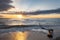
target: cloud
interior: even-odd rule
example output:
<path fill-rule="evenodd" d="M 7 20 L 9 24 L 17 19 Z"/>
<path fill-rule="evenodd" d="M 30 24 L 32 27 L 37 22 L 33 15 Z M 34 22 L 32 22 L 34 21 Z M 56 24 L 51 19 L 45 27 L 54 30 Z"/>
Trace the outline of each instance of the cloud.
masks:
<path fill-rule="evenodd" d="M 5 11 L 11 8 L 13 8 L 13 6 L 9 4 L 13 2 L 10 0 L 0 0 L 0 11 Z"/>
<path fill-rule="evenodd" d="M 56 9 L 54 9 L 48 10 L 39 10 L 31 12 L 27 12 L 26 15 L 34 15 L 45 14 L 60 14 L 60 8 Z"/>

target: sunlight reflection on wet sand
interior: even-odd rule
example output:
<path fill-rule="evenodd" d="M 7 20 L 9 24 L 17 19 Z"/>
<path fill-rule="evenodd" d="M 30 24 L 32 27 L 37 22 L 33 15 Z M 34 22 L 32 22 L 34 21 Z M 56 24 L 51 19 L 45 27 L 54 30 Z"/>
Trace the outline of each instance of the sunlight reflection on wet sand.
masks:
<path fill-rule="evenodd" d="M 48 38 L 46 33 L 40 32 L 39 31 L 24 31 L 22 32 L 22 31 L 18 31 L 16 28 L 14 32 L 14 29 L 9 29 L 9 30 L 7 29 L 4 30 L 4 29 L 1 29 L 1 31 L 0 31 L 0 40 L 51 40 Z M 53 35 L 53 40 L 56 40 L 56 37 L 60 37 L 60 31 L 59 30 L 60 30 L 60 26 L 59 27 L 50 27 L 54 29 L 54 35 Z M 19 30 L 20 30 L 20 29 Z M 8 30 L 8 31 L 7 30 Z M 2 32 L 3 31 L 3 32 Z M 9 31 L 9 32 L 8 31 Z M 8 32 L 8 33 L 7 33 Z"/>
<path fill-rule="evenodd" d="M 28 35 L 28 32 L 10 32 L 8 33 L 0 34 L 0 40 L 26 40 Z"/>
<path fill-rule="evenodd" d="M 23 31 L 25 32 L 12 32 L 0 34 L 0 40 L 45 40 L 49 40 L 44 33 L 40 32 L 35 32 L 29 31 L 31 32 L 27 31 Z M 44 38 L 45 39 L 43 39 L 43 38 Z"/>

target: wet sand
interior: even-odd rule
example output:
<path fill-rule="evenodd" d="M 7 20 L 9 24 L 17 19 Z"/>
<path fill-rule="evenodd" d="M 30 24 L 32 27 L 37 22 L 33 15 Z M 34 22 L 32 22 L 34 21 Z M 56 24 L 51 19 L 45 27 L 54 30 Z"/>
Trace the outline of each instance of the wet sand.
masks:
<path fill-rule="evenodd" d="M 49 39 L 44 33 L 40 32 L 29 32 L 25 31 L 27 32 L 12 32 L 0 34 L 0 40 L 49 40 Z"/>
<path fill-rule="evenodd" d="M 18 31 L 17 29 L 15 30 L 15 29 L 9 29 L 9 30 L 7 29 L 9 31 L 10 30 L 10 32 L 0 33 L 0 40 L 51 40 L 48 38 L 46 33 L 43 33 L 43 32 L 37 32 L 37 31 L 36 32 L 33 32 L 33 31 L 25 31 L 25 32 Z M 60 39 L 60 31 L 59 30 L 60 30 L 60 27 L 50 27 L 54 29 L 54 36 L 52 40 L 59 40 Z M 6 31 L 7 30 L 1 29 L 1 30 Z M 0 32 L 2 32 L 0 31 Z M 14 31 L 13 30 L 14 30 Z M 13 31 L 13 32 L 12 32 Z"/>

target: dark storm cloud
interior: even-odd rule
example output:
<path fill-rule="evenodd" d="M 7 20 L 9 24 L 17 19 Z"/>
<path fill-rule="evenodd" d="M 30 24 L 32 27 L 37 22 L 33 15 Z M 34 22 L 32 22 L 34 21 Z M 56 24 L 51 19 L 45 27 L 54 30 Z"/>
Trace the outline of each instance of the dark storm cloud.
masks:
<path fill-rule="evenodd" d="M 9 4 L 13 2 L 10 0 L 0 0 L 0 11 L 5 11 L 11 8 L 13 8 L 13 6 Z"/>
<path fill-rule="evenodd" d="M 33 12 L 28 12 L 27 15 L 34 15 L 45 14 L 55 14 L 53 13 L 58 14 L 60 14 L 60 8 L 57 9 L 45 10 L 40 11 L 40 10 Z"/>
<path fill-rule="evenodd" d="M 0 0 L 0 3 L 9 3 L 13 1 L 10 0 Z"/>

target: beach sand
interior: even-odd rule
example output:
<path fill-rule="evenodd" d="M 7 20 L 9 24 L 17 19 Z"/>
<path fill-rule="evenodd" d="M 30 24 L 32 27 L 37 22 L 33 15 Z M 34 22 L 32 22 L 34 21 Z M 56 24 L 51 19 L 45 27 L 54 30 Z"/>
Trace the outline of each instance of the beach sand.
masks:
<path fill-rule="evenodd" d="M 44 33 L 40 32 L 8 32 L 10 33 L 6 33 L 0 34 L 0 40 L 49 40 L 49 39 Z"/>
<path fill-rule="evenodd" d="M 5 32 L 5 33 L 0 33 L 0 40 L 50 40 L 47 36 L 47 34 L 42 32 L 38 32 L 38 31 L 34 32 L 33 31 L 25 31 L 25 32 L 16 31 L 17 29 L 14 32 Z M 54 35 L 53 35 L 53 39 L 51 39 L 51 40 L 60 40 L 60 31 L 59 30 L 60 30 L 60 27 L 54 27 L 53 29 L 54 29 Z M 13 30 L 13 29 L 9 29 L 9 30 Z M 1 32 L 3 29 L 0 31 Z M 6 31 L 5 29 L 4 31 Z M 8 29 L 7 30 L 8 30 Z"/>

